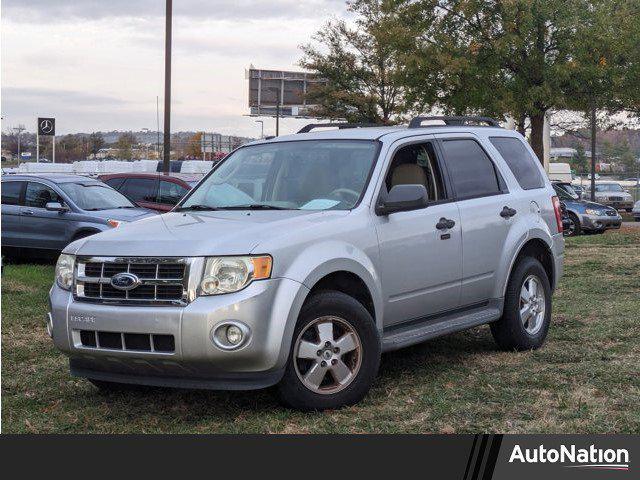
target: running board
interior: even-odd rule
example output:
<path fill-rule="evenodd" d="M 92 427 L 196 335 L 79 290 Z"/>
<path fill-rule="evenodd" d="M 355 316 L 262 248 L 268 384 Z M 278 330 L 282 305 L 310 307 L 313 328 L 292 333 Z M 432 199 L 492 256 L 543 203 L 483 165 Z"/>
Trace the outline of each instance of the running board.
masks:
<path fill-rule="evenodd" d="M 494 301 L 486 305 L 463 311 L 459 311 L 428 317 L 421 321 L 412 321 L 410 325 L 400 325 L 392 327 L 383 333 L 382 342 L 382 351 L 385 352 L 399 349 L 423 342 L 427 340 L 495 321 L 501 317 L 501 302 Z"/>

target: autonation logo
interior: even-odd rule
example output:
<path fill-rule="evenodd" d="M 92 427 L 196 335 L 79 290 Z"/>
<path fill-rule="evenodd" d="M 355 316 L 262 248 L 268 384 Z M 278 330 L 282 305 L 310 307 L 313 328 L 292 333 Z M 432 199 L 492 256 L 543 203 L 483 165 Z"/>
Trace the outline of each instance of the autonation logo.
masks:
<path fill-rule="evenodd" d="M 588 448 L 578 448 L 574 445 L 567 446 L 561 445 L 559 449 L 551 448 L 547 448 L 543 445 L 540 445 L 536 448 L 528 448 L 522 449 L 521 445 L 515 445 L 509 459 L 509 463 L 558 463 L 567 464 L 562 466 L 570 468 L 600 469 L 607 470 L 629 470 L 629 453 L 627 449 L 602 449 L 592 445 Z"/>

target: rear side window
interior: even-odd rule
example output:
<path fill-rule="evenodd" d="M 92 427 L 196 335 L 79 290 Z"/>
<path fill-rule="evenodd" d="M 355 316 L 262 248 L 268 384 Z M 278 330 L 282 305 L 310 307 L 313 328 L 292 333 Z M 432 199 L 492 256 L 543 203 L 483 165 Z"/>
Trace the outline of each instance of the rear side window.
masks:
<path fill-rule="evenodd" d="M 469 139 L 444 140 L 442 143 L 448 171 L 458 199 L 463 199 L 493 195 L 501 193 L 500 183 L 493 163 L 477 142 Z"/>
<path fill-rule="evenodd" d="M 161 180 L 160 183 L 158 195 L 158 203 L 173 205 L 177 204 L 177 203 L 188 191 L 185 187 L 173 182 Z"/>
<path fill-rule="evenodd" d="M 544 180 L 537 166 L 537 161 L 530 153 L 520 139 L 505 137 L 491 137 L 490 141 L 499 152 L 516 178 L 522 189 L 527 190 L 541 188 L 545 186 Z"/>
<path fill-rule="evenodd" d="M 111 178 L 104 181 L 104 183 L 117 190 L 121 190 L 120 189 L 126 178 L 127 177 L 117 177 L 115 178 Z"/>
<path fill-rule="evenodd" d="M 9 182 L 2 182 L 1 204 L 6 205 L 19 205 L 21 193 L 24 183 L 25 182 L 11 181 Z"/>
<path fill-rule="evenodd" d="M 156 189 L 157 183 L 155 179 L 145 178 L 130 178 L 125 181 L 123 187 L 119 191 L 131 200 L 135 202 L 139 201 L 156 202 Z"/>

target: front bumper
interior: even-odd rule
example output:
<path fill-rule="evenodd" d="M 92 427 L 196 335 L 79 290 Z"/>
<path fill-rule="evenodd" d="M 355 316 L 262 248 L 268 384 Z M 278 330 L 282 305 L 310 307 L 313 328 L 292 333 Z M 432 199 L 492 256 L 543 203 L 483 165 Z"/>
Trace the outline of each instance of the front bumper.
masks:
<path fill-rule="evenodd" d="M 614 201 L 606 199 L 597 199 L 596 197 L 596 202 L 601 204 L 615 208 L 617 210 L 626 209 L 624 210 L 633 208 L 634 204 L 633 200 Z"/>
<path fill-rule="evenodd" d="M 292 280 L 280 278 L 254 282 L 242 291 L 231 294 L 198 298 L 184 307 L 115 305 L 75 301 L 70 293 L 54 285 L 50 291 L 51 333 L 55 345 L 69 356 L 72 374 L 88 378 L 117 382 L 188 388 L 231 389 L 247 389 L 267 387 L 278 382 L 283 374 L 298 313 L 308 290 L 301 284 Z M 219 324 L 230 321 L 239 322 L 250 329 L 248 341 L 236 350 L 221 349 L 212 340 L 212 334 Z M 126 334 L 139 334 L 173 336 L 175 347 L 172 352 L 144 351 L 130 349 L 124 340 Z M 121 333 L 123 340 L 121 349 L 86 346 L 80 336 L 81 331 Z"/>
<path fill-rule="evenodd" d="M 622 222 L 622 217 L 619 215 L 614 216 L 604 215 L 597 215 L 581 214 L 581 229 L 588 231 L 601 231 L 611 229 L 620 229 Z"/>

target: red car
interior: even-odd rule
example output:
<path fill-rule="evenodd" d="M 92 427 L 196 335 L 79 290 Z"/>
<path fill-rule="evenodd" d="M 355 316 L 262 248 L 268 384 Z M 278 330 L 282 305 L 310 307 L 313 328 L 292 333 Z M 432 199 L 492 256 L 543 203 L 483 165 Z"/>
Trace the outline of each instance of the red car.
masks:
<path fill-rule="evenodd" d="M 124 195 L 138 206 L 162 212 L 170 211 L 186 193 L 198 183 L 202 176 L 176 173 L 165 174 L 161 173 L 119 173 L 115 174 L 106 174 L 98 176 L 99 179 Z"/>

